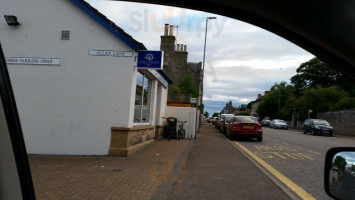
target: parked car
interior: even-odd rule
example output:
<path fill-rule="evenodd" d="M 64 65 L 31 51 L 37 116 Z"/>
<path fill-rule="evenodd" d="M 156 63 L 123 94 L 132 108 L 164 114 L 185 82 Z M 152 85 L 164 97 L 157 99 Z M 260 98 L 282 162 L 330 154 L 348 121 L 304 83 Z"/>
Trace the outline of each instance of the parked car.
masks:
<path fill-rule="evenodd" d="M 265 119 L 264 118 L 261 122 L 261 125 L 264 127 L 269 127 L 270 125 L 271 120 Z"/>
<path fill-rule="evenodd" d="M 220 130 L 222 133 L 223 134 L 225 135 L 226 133 L 226 124 L 230 123 L 231 119 L 233 119 L 234 115 L 229 115 L 231 116 L 227 115 L 229 116 L 225 116 L 224 115 L 223 120 L 222 124 L 221 122 L 222 126 Z"/>
<path fill-rule="evenodd" d="M 215 125 L 216 119 L 218 117 L 213 117 L 212 121 L 212 125 Z"/>
<path fill-rule="evenodd" d="M 324 135 L 332 136 L 333 132 L 333 128 L 326 120 L 320 119 L 308 119 L 304 122 L 303 129 L 302 127 L 303 134 L 307 134 L 305 133 L 309 132 L 314 135 L 321 135 L 326 134 Z"/>
<path fill-rule="evenodd" d="M 263 138 L 263 132 L 262 127 L 258 122 L 256 118 L 251 116 L 234 116 L 230 121 L 230 123 L 226 124 L 226 136 L 230 139 L 243 137 L 244 138 L 256 138 L 258 142 L 261 142 Z"/>
<path fill-rule="evenodd" d="M 224 119 L 224 117 L 229 116 L 234 116 L 234 114 L 222 114 L 218 117 L 217 117 L 215 126 L 218 130 L 222 130 Z"/>
<path fill-rule="evenodd" d="M 207 122 L 210 123 L 212 123 L 213 119 L 213 117 L 209 117 L 208 119 L 207 117 Z"/>
<path fill-rule="evenodd" d="M 279 119 L 275 119 L 271 121 L 270 124 L 270 128 L 281 129 L 286 129 L 287 131 L 288 127 L 288 124 L 283 120 Z"/>

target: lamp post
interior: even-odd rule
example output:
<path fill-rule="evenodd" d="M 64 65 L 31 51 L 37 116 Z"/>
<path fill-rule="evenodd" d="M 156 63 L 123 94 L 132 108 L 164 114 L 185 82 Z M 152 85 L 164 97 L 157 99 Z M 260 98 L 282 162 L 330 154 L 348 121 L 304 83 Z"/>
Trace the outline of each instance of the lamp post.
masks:
<path fill-rule="evenodd" d="M 206 46 L 207 36 L 208 20 L 211 19 L 216 19 L 216 17 L 207 17 L 206 20 L 205 38 L 204 43 L 204 50 L 203 57 L 202 72 L 202 79 L 201 94 L 201 99 L 200 101 L 202 106 L 203 103 L 203 99 L 202 101 L 203 97 L 204 80 L 204 76 L 205 60 Z M 203 110 L 202 111 L 203 113 Z"/>
<path fill-rule="evenodd" d="M 278 87 L 278 97 L 279 95 L 278 104 L 278 113 L 280 109 L 280 91 L 281 87 L 280 89 L 281 85 L 281 81 Z M 280 70 L 282 69 L 281 67 Z"/>

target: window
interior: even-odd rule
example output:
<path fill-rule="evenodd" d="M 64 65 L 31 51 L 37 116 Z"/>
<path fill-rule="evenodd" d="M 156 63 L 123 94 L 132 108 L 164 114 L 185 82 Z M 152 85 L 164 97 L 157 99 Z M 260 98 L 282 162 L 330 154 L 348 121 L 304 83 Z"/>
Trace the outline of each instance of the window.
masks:
<path fill-rule="evenodd" d="M 70 37 L 70 30 L 62 30 L 61 36 L 61 40 L 69 40 L 70 39 L 69 35 Z"/>
<path fill-rule="evenodd" d="M 134 123 L 145 123 L 149 122 L 150 108 L 150 99 L 149 101 L 150 90 L 151 80 L 146 77 L 146 76 L 139 72 L 137 72 L 136 91 L 135 102 L 134 119 Z"/>

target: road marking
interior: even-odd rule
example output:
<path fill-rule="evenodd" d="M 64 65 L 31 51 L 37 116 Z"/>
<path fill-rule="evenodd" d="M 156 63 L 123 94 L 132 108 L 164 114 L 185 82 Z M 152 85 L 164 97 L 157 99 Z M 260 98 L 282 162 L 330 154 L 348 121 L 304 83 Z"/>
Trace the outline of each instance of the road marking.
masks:
<path fill-rule="evenodd" d="M 232 142 L 235 144 L 246 153 L 250 156 L 272 174 L 287 186 L 300 197 L 305 200 L 316 200 L 315 198 L 305 191 L 300 187 L 292 181 L 285 176 L 270 165 L 254 154 L 245 147 L 238 142 L 234 141 Z"/>
<path fill-rule="evenodd" d="M 291 158 L 297 160 L 303 160 L 307 159 L 310 160 L 314 160 L 311 156 L 310 154 L 296 153 L 289 152 L 289 153 L 284 152 L 280 152 L 262 151 L 255 151 L 254 153 L 255 155 L 260 157 L 261 158 L 269 159 L 278 158 L 287 159 Z"/>
<path fill-rule="evenodd" d="M 312 151 L 310 151 L 311 153 L 318 154 L 319 156 L 320 153 Z"/>
<path fill-rule="evenodd" d="M 301 153 L 297 153 L 297 155 L 302 156 L 308 159 L 313 160 L 315 159 L 312 158 L 308 155 L 303 154 Z"/>
<path fill-rule="evenodd" d="M 272 150 L 287 151 L 298 151 L 297 149 L 285 146 L 275 146 L 259 145 L 253 145 L 254 148 L 261 150 Z"/>

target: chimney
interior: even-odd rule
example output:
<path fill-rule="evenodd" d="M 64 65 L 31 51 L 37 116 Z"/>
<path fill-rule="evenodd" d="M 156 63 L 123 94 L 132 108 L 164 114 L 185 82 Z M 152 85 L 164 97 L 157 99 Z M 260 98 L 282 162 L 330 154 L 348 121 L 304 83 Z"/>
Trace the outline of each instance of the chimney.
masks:
<path fill-rule="evenodd" d="M 258 99 L 261 99 L 261 94 L 258 94 Z"/>
<path fill-rule="evenodd" d="M 169 24 L 165 24 L 164 31 L 164 35 L 167 36 L 168 34 Z"/>
<path fill-rule="evenodd" d="M 170 26 L 169 36 L 173 36 L 173 33 L 174 27 L 175 26 L 171 25 Z"/>
<path fill-rule="evenodd" d="M 184 50 L 182 51 L 186 52 L 187 50 L 187 45 L 184 45 Z"/>

